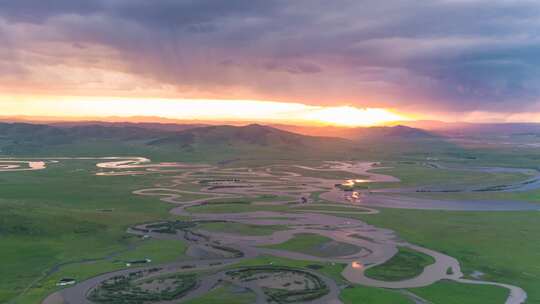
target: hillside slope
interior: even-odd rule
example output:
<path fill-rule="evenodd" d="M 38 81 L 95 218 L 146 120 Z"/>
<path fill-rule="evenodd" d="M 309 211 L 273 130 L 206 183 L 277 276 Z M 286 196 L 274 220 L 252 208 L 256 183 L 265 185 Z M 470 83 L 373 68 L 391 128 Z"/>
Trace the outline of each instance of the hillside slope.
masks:
<path fill-rule="evenodd" d="M 244 158 L 280 158 L 287 159 L 307 157 L 336 157 L 345 158 L 356 150 L 355 144 L 347 140 L 338 138 L 307 136 L 260 125 L 234 126 L 227 125 L 189 128 L 182 131 L 173 131 L 133 126 L 116 126 L 94 125 L 58 126 L 17 123 L 0 123 L 0 154 L 7 156 L 99 156 L 122 155 L 140 155 L 169 160 L 217 160 Z"/>

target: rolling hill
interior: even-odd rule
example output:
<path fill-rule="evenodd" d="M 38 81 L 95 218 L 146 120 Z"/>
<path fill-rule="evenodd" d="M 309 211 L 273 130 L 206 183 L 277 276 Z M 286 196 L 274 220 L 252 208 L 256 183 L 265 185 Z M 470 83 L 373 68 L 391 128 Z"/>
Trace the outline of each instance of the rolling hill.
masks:
<path fill-rule="evenodd" d="M 438 136 L 433 133 L 417 128 L 410 127 L 402 125 L 390 126 L 366 127 L 356 127 L 352 128 L 344 127 L 325 126 L 317 127 L 311 127 L 287 125 L 277 125 L 274 127 L 281 129 L 306 135 L 317 136 L 322 136 L 320 135 L 343 138 L 355 141 L 376 140 L 383 140 L 387 139 L 391 140 L 432 139 L 436 139 Z"/>
<path fill-rule="evenodd" d="M 355 144 L 345 139 L 302 135 L 265 126 L 255 124 L 244 126 L 232 126 L 226 125 L 214 126 L 192 127 L 179 131 L 148 126 L 87 124 L 82 125 L 62 126 L 19 123 L 0 123 L 0 154 L 11 156 L 45 155 L 50 156 L 99 156 L 122 155 L 140 155 L 169 160 L 194 160 L 203 159 L 218 160 L 242 158 L 268 158 L 335 157 L 345 157 L 357 149 Z"/>

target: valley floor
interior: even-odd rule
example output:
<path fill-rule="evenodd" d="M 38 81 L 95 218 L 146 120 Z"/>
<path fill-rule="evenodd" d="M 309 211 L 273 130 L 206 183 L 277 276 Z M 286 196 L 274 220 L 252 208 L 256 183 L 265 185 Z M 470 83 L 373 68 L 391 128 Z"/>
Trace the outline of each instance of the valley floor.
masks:
<path fill-rule="evenodd" d="M 537 240 L 540 205 L 518 193 L 534 193 L 538 172 L 531 170 L 492 167 L 458 168 L 421 163 L 314 162 L 293 164 L 255 164 L 241 167 L 178 163 L 154 163 L 144 158 L 110 158 L 4 159 L 0 162 L 1 201 L 0 238 L 4 245 L 0 256 L 5 262 L 0 267 L 0 303 L 120 303 L 120 298 L 147 303 L 234 303 L 308 303 L 506 303 L 540 303 L 540 268 L 536 267 L 540 246 Z M 444 186 L 480 197 L 469 200 L 448 198 Z M 63 279 L 72 279 L 76 284 L 63 287 L 56 285 Z M 510 193 L 503 200 L 490 200 L 500 193 Z M 427 188 L 430 196 L 418 199 Z"/>

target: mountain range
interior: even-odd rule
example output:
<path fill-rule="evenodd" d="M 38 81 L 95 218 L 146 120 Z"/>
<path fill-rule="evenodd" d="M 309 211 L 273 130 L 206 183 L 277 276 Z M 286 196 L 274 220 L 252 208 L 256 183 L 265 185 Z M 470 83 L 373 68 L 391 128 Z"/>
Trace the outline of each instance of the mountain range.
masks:
<path fill-rule="evenodd" d="M 57 124 L 53 125 L 18 123 L 0 123 L 0 154 L 11 156 L 16 155 L 77 155 L 94 156 L 107 154 L 138 155 L 157 155 L 171 157 L 188 154 L 192 157 L 199 155 L 205 155 L 212 159 L 241 156 L 278 154 L 284 152 L 283 157 L 296 156 L 302 154 L 314 156 L 331 154 L 335 151 L 354 151 L 355 144 L 345 139 L 326 137 L 306 136 L 262 125 L 232 126 L 227 125 L 213 126 L 166 126 L 151 124 Z"/>
<path fill-rule="evenodd" d="M 46 124 L 24 123 L 18 122 L 0 123 L 0 156 L 116 156 L 120 155 L 139 156 L 147 156 L 157 160 L 216 161 L 239 159 L 381 159 L 399 156 L 405 158 L 410 157 L 425 158 L 426 147 L 436 147 L 441 151 L 446 151 L 454 157 L 463 153 L 463 147 L 451 140 L 468 132 L 475 135 L 490 134 L 536 134 L 540 129 L 537 125 L 478 125 L 454 127 L 423 129 L 402 125 L 379 127 L 370 127 L 348 128 L 325 126 L 310 127 L 287 125 L 273 125 L 269 126 L 254 124 L 240 126 L 234 125 L 221 125 L 161 123 L 146 122 L 142 123 L 86 121 L 88 122 L 51 122 Z"/>

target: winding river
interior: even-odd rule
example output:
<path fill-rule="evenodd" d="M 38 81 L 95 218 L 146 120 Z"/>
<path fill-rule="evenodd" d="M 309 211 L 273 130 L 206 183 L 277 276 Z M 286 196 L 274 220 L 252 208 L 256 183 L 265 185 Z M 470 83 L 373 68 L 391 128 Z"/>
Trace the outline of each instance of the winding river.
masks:
<path fill-rule="evenodd" d="M 453 257 L 402 240 L 394 231 L 373 226 L 357 219 L 347 218 L 351 214 L 374 214 L 379 211 L 373 207 L 407 208 L 452 210 L 539 210 L 535 204 L 510 202 L 441 201 L 354 191 L 346 192 L 334 187 L 343 180 L 303 176 L 280 166 L 268 166 L 255 169 L 245 168 L 226 168 L 201 164 L 169 163 L 152 164 L 147 158 L 102 158 L 97 166 L 101 170 L 95 174 L 106 176 L 164 173 L 174 174 L 169 180 L 154 187 L 136 190 L 132 194 L 146 196 L 155 196 L 175 206 L 170 212 L 176 215 L 188 216 L 194 221 L 223 221 L 257 225 L 286 226 L 287 230 L 274 231 L 271 235 L 250 236 L 197 229 L 197 234 L 179 230 L 176 234 L 167 234 L 144 231 L 148 224 L 138 226 L 128 230 L 131 234 L 148 235 L 156 239 L 177 239 L 188 243 L 189 247 L 187 253 L 192 259 L 160 265 L 159 274 L 213 270 L 214 274 L 202 278 L 200 284 L 181 301 L 190 299 L 209 291 L 223 276 L 221 269 L 247 259 L 265 255 L 301 260 L 348 264 L 342 274 L 347 281 L 359 285 L 396 289 L 403 289 L 427 286 L 444 279 L 467 284 L 497 285 L 510 291 L 505 304 L 516 304 L 525 303 L 526 292 L 519 287 L 501 283 L 464 279 L 458 261 Z M 397 253 L 399 247 L 406 247 L 433 257 L 434 263 L 424 268 L 421 274 L 413 278 L 392 282 L 376 280 L 364 275 L 366 269 L 385 263 Z M 358 248 L 357 252 L 323 257 L 266 247 L 268 245 L 279 244 L 303 233 L 317 234 Z M 115 276 L 129 273 L 145 268 L 127 269 L 100 275 L 54 293 L 44 300 L 44 304 L 71 303 L 91 303 L 85 296 L 101 282 Z M 250 211 L 231 213 L 208 213 L 192 212 L 192 208 L 216 200 L 248 198 L 256 205 L 283 206 L 290 207 L 284 211 Z M 395 182 L 399 180 L 392 176 L 370 172 L 375 163 L 361 162 L 328 162 L 320 167 L 296 166 L 303 170 L 326 171 L 342 171 L 367 176 L 367 182 Z M 324 281 L 331 291 L 324 297 L 310 303 L 342 303 L 339 299 L 340 287 L 330 278 L 315 271 L 307 270 Z M 18 164 L 28 164 L 29 169 L 34 160 L 0 160 L 0 170 L 5 171 L 21 169 Z M 314 195 L 315 192 L 328 204 L 339 204 L 340 210 L 315 210 L 322 205 Z M 242 252 L 242 256 L 230 256 L 216 248 L 216 244 Z M 255 286 L 246 286 L 254 291 L 257 296 L 257 303 L 266 303 L 263 293 Z M 196 191 L 181 190 L 184 185 L 198 185 L 200 189 Z M 60 159 L 47 159 L 39 169 L 45 169 L 45 163 Z"/>

